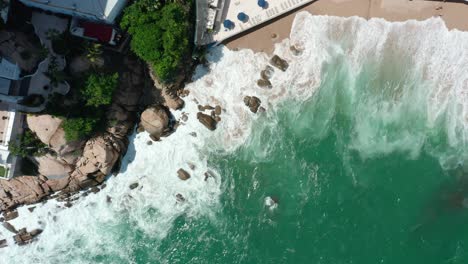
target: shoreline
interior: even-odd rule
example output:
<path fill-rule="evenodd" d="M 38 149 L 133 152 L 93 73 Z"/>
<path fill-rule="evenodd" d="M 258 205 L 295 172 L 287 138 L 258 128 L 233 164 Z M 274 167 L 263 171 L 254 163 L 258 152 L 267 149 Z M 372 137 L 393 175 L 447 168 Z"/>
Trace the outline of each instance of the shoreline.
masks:
<path fill-rule="evenodd" d="M 275 44 L 279 43 L 285 39 L 289 38 L 293 22 L 296 14 L 303 11 L 307 11 L 313 15 L 323 15 L 343 17 L 350 17 L 355 16 L 362 17 L 368 20 L 372 18 L 382 18 L 391 22 L 411 20 L 424 20 L 433 17 L 439 17 L 443 19 L 448 29 L 450 30 L 454 29 L 462 31 L 468 31 L 468 20 L 465 18 L 468 13 L 468 4 L 443 2 L 416 0 L 411 1 L 407 0 L 317 0 L 277 19 L 268 22 L 229 40 L 223 43 L 230 49 L 250 49 L 256 52 L 265 52 L 272 55 Z"/>

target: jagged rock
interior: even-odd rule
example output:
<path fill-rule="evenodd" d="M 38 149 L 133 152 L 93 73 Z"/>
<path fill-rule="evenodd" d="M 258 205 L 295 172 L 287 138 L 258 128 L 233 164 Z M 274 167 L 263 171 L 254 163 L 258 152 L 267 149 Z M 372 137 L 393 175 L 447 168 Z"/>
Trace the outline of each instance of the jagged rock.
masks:
<path fill-rule="evenodd" d="M 4 219 L 5 221 L 9 221 L 14 219 L 18 217 L 18 211 L 14 210 L 15 211 L 9 211 L 4 213 Z"/>
<path fill-rule="evenodd" d="M 129 185 L 129 188 L 132 190 L 138 187 L 139 185 L 139 183 L 133 183 Z"/>
<path fill-rule="evenodd" d="M 46 184 L 44 179 L 39 177 L 31 176 L 24 176 L 20 177 L 16 177 L 10 180 L 6 181 L 0 181 L 0 211 L 8 210 L 20 204 L 29 204 L 34 203 L 39 201 L 43 198 L 51 193 L 50 187 Z"/>
<path fill-rule="evenodd" d="M 264 70 L 261 71 L 261 79 L 268 80 L 271 78 L 274 72 L 274 71 L 273 67 L 272 67 L 268 65 L 267 65 Z"/>
<path fill-rule="evenodd" d="M 214 119 L 214 118 L 209 115 L 204 114 L 200 112 L 197 113 L 197 118 L 199 121 L 201 123 L 210 130 L 212 130 L 212 131 L 216 129 L 217 123 Z"/>
<path fill-rule="evenodd" d="M 124 153 L 126 150 L 126 145 L 121 141 L 109 134 L 104 134 L 91 139 L 87 142 L 83 151 L 83 155 L 77 163 L 76 170 L 83 175 L 91 174 L 99 172 L 104 175 L 104 177 L 110 173 L 113 167 L 120 156 L 120 153 Z M 84 179 L 85 181 L 86 177 L 78 177 Z"/>
<path fill-rule="evenodd" d="M 146 131 L 151 135 L 159 139 L 169 128 L 169 123 L 170 119 L 168 111 L 165 107 L 161 106 L 154 106 L 147 109 L 142 113 L 141 118 L 141 124 Z"/>
<path fill-rule="evenodd" d="M 179 169 L 177 172 L 178 176 L 181 180 L 185 180 L 184 181 L 189 179 L 191 177 L 189 173 L 183 169 Z"/>
<path fill-rule="evenodd" d="M 3 248 L 8 246 L 6 239 L 2 239 L 1 241 L 0 239 L 0 248 Z"/>
<path fill-rule="evenodd" d="M 3 222 L 5 223 L 2 223 L 3 227 L 9 231 L 16 234 L 17 232 L 18 234 L 18 232 L 15 227 L 11 224 L 7 222 Z"/>
<path fill-rule="evenodd" d="M 261 102 L 262 101 L 258 98 L 254 96 L 245 96 L 244 98 L 244 102 L 246 106 L 248 106 L 252 113 L 257 113 L 258 110 L 260 106 Z"/>
<path fill-rule="evenodd" d="M 257 85 L 262 88 L 266 88 L 271 89 L 272 87 L 272 86 L 271 82 L 267 79 L 260 79 L 257 81 Z"/>
<path fill-rule="evenodd" d="M 271 58 L 270 62 L 272 65 L 276 67 L 282 71 L 286 71 L 289 66 L 288 62 L 285 60 L 281 58 L 277 55 L 275 55 Z"/>
<path fill-rule="evenodd" d="M 24 245 L 29 243 L 37 236 L 42 233 L 42 230 L 40 229 L 36 229 L 30 232 L 27 232 L 25 228 L 22 228 L 18 233 L 18 234 L 13 237 L 17 245 Z"/>

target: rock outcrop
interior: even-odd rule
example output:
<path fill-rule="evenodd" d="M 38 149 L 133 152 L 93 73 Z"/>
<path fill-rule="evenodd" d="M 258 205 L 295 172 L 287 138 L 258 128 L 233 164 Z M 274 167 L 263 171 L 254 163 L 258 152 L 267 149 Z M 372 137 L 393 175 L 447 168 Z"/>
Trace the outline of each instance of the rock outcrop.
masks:
<path fill-rule="evenodd" d="M 244 102 L 246 106 L 248 106 L 251 112 L 256 113 L 257 113 L 261 104 L 261 100 L 257 97 L 253 96 L 245 96 L 244 98 Z"/>
<path fill-rule="evenodd" d="M 170 118 L 169 114 L 168 109 L 162 106 L 155 106 L 148 108 L 142 113 L 141 118 L 141 125 L 144 129 L 147 132 L 154 138 L 158 140 L 161 137 L 168 134 L 170 131 Z"/>
<path fill-rule="evenodd" d="M 61 191 L 61 197 L 69 197 L 68 193 L 95 186 L 103 182 L 106 176 L 110 174 L 119 163 L 119 158 L 125 154 L 128 143 L 128 134 L 133 130 L 139 109 L 140 98 L 147 81 L 144 74 L 144 64 L 136 59 L 128 57 L 124 59 L 125 69 L 120 79 L 119 86 L 114 94 L 113 102 L 106 113 L 107 120 L 111 121 L 105 132 L 95 136 L 85 142 L 65 142 L 63 130 L 60 128 L 61 120 L 48 115 L 28 116 L 28 124 L 31 130 L 36 133 L 40 140 L 51 147 L 58 154 L 54 161 L 53 156 L 45 156 L 39 166 L 41 176 L 19 176 L 7 181 L 0 181 L 0 211 L 9 210 L 19 205 L 36 203 L 46 198 L 54 192 Z M 25 240 L 20 235 L 21 241 Z M 58 175 L 63 177 L 54 177 Z"/>
<path fill-rule="evenodd" d="M 42 230 L 40 229 L 35 229 L 28 233 L 24 227 L 23 229 L 19 230 L 18 234 L 17 234 L 13 237 L 17 245 L 25 245 L 31 242 L 32 242 L 32 240 L 40 234 L 42 233 Z"/>
<path fill-rule="evenodd" d="M 277 55 L 275 55 L 271 58 L 270 62 L 272 65 L 276 67 L 282 71 L 286 71 L 289 66 L 288 62 L 285 60 L 281 58 Z"/>

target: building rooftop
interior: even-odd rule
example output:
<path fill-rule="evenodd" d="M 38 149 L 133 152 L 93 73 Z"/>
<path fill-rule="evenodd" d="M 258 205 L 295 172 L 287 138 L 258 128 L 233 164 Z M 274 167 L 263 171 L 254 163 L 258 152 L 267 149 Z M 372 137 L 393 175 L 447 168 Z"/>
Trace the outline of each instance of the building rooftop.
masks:
<path fill-rule="evenodd" d="M 16 80 L 20 79 L 20 73 L 21 71 L 18 65 L 11 62 L 4 58 L 0 58 L 0 77 L 3 78 L 11 80 Z"/>
<path fill-rule="evenodd" d="M 19 0 L 27 5 L 55 12 L 67 14 L 74 16 L 82 16 L 99 20 L 103 20 L 112 23 L 119 14 L 124 5 L 126 4 L 127 0 Z"/>

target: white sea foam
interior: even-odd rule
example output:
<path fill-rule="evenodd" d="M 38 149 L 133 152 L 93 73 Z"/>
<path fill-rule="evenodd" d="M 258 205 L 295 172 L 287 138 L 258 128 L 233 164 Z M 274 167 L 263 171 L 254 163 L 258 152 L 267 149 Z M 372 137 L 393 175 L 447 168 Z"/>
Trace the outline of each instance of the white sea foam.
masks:
<path fill-rule="evenodd" d="M 222 187 L 222 174 L 205 181 L 204 173 L 213 168 L 208 168 L 208 158 L 215 152 L 230 152 L 247 141 L 254 119 L 261 118 L 261 114 L 253 115 L 243 103 L 243 96 L 254 95 L 260 98 L 269 115 L 278 103 L 287 98 L 303 100 L 311 97 L 322 83 L 323 72 L 338 56 L 349 66 L 349 76 L 360 74 L 364 64 L 399 63 L 393 59 L 405 59 L 415 70 L 406 72 L 409 68 L 394 74 L 413 75 L 421 75 L 428 90 L 418 90 L 408 98 L 425 108 L 426 117 L 422 117 L 425 129 L 430 130 L 436 126 L 442 116 L 448 113 L 444 128 L 449 138 L 449 144 L 455 147 L 466 144 L 468 113 L 467 109 L 468 83 L 468 33 L 447 30 L 441 20 L 436 18 L 421 22 L 390 23 L 380 19 L 373 19 L 368 22 L 360 18 L 313 17 L 306 13 L 299 13 L 296 18 L 290 40 L 286 40 L 276 46 L 275 53 L 286 59 L 291 65 L 285 73 L 276 69 L 271 80 L 274 88 L 270 90 L 258 88 L 256 84 L 260 71 L 269 63 L 267 55 L 246 50 L 235 52 L 220 47 L 210 53 L 210 70 L 199 68 L 194 77 L 195 81 L 186 87 L 192 93 L 185 98 L 186 106 L 183 111 L 189 113 L 189 119 L 171 136 L 151 145 L 147 145 L 148 135 L 143 133 L 133 136 L 120 174 L 107 182 L 108 187 L 97 193 L 81 199 L 71 209 L 64 209 L 58 202 L 49 202 L 43 205 L 38 205 L 33 214 L 21 207 L 19 218 L 11 221 L 16 227 L 44 228 L 40 241 L 24 247 L 14 246 L 10 237 L 9 247 L 0 250 L 1 262 L 32 263 L 88 263 L 101 256 L 115 256 L 114 260 L 101 258 L 100 262 L 134 262 L 132 238 L 137 231 L 156 240 L 164 238 L 178 217 L 212 216 L 217 209 Z M 409 129 L 400 141 L 386 141 L 378 138 L 379 134 L 367 119 L 355 127 L 354 147 L 363 153 L 371 154 L 390 151 L 410 145 L 416 149 L 422 146 Z M 217 130 L 211 133 L 196 120 L 197 102 L 203 105 L 221 105 L 224 110 Z M 388 105 L 385 111 L 374 111 L 378 119 L 384 124 L 395 121 L 405 115 L 405 111 L 412 111 L 411 104 L 396 101 L 393 105 Z M 356 81 L 348 83 L 350 100 L 360 101 Z M 189 171 L 192 177 L 186 181 L 179 180 L 176 172 L 180 167 Z M 288 48 L 292 44 L 303 49 L 303 53 L 295 57 Z M 177 202 L 176 197 L 180 193 L 185 198 L 185 202 Z M 135 182 L 140 183 L 138 188 L 130 190 L 129 185 Z M 2 237 L 13 235 L 1 228 Z M 189 169 L 188 162 L 196 165 L 195 171 Z M 426 135 L 417 135 L 423 143 Z M 107 203 L 107 196 L 112 197 L 112 203 Z M 190 132 L 197 132 L 197 137 L 190 136 Z M 180 116 L 182 112 L 178 111 L 174 115 Z"/>

